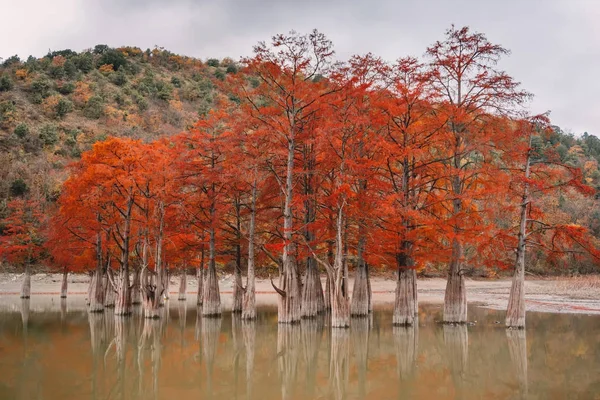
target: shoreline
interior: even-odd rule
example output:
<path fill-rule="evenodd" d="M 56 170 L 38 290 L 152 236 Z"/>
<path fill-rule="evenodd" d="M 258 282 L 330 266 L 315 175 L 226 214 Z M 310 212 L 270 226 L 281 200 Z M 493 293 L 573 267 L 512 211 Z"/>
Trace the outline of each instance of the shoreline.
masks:
<path fill-rule="evenodd" d="M 565 287 L 570 278 L 548 280 L 540 279 L 526 279 L 526 303 L 527 311 L 540 312 L 600 315 L 600 288 L 591 288 L 584 290 L 574 291 L 565 295 Z M 512 279 L 484 280 L 466 279 L 468 304 L 499 310 L 506 309 Z M 32 274 L 32 284 L 31 301 L 43 308 L 45 304 L 52 305 L 60 301 L 60 285 L 62 274 L 43 274 Z M 21 300 L 19 296 L 22 274 L 0 273 L 0 309 L 11 309 Z M 424 278 L 417 281 L 419 303 L 443 304 L 446 280 L 439 278 Z M 374 305 L 394 304 L 395 280 L 375 276 L 371 278 Z M 90 276 L 83 274 L 71 274 L 68 279 L 68 303 L 84 303 Z M 268 280 L 257 279 L 256 283 L 257 305 L 277 305 L 277 295 Z M 231 274 L 219 277 L 220 291 L 223 309 L 230 308 L 233 280 Z M 197 282 L 195 276 L 187 276 L 187 302 L 195 305 Z M 179 277 L 174 275 L 170 279 L 169 292 L 171 300 L 175 300 L 178 293 Z M 350 278 L 350 288 L 354 281 Z"/>

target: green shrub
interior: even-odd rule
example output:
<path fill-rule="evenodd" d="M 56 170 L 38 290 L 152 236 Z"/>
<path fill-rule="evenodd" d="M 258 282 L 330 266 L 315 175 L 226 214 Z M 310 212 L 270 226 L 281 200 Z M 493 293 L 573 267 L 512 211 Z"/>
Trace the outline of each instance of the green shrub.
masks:
<path fill-rule="evenodd" d="M 214 59 L 208 59 L 206 63 L 208 66 L 215 67 L 219 67 L 220 65 L 220 61 L 218 59 Z"/>
<path fill-rule="evenodd" d="M 52 86 L 50 81 L 46 79 L 42 78 L 39 78 L 31 83 L 30 88 L 31 92 L 35 95 L 39 95 L 43 99 L 47 97 L 51 94 L 51 88 Z"/>
<path fill-rule="evenodd" d="M 103 54 L 109 50 L 110 49 L 108 45 L 103 44 L 99 44 L 95 46 L 93 50 L 94 54 Z"/>
<path fill-rule="evenodd" d="M 226 80 L 225 79 L 225 73 L 221 70 L 219 69 L 215 71 L 214 76 L 218 79 L 222 81 Z"/>
<path fill-rule="evenodd" d="M 10 192 L 11 196 L 15 197 L 19 197 L 24 195 L 29 192 L 29 189 L 27 184 L 23 179 L 19 178 L 16 178 L 11 184 L 10 188 Z"/>
<path fill-rule="evenodd" d="M 21 123 L 17 125 L 14 130 L 15 135 L 22 139 L 23 138 L 25 138 L 29 133 L 29 128 L 25 123 Z"/>
<path fill-rule="evenodd" d="M 93 62 L 93 57 L 91 53 L 83 53 L 79 55 L 72 58 L 73 62 L 78 69 L 84 73 L 88 73 L 92 70 L 94 65 Z"/>
<path fill-rule="evenodd" d="M 117 71 L 123 66 L 127 65 L 127 61 L 125 57 L 122 53 L 114 49 L 110 49 L 104 52 L 103 52 L 97 64 L 97 67 L 110 64 L 112 65 L 114 70 Z"/>
<path fill-rule="evenodd" d="M 58 102 L 56 106 L 56 114 L 58 118 L 64 118 L 65 115 L 73 111 L 73 103 L 67 99 L 61 98 Z"/>
<path fill-rule="evenodd" d="M 65 75 L 65 71 L 63 66 L 51 65 L 50 65 L 48 69 L 48 75 L 53 78 L 56 79 L 60 79 L 64 77 Z"/>
<path fill-rule="evenodd" d="M 122 86 L 126 84 L 128 80 L 127 81 L 127 76 L 121 71 L 118 72 L 113 74 L 112 73 L 110 79 L 112 83 L 118 86 Z"/>
<path fill-rule="evenodd" d="M 11 124 L 15 119 L 16 109 L 14 101 L 10 100 L 0 102 L 0 126 L 5 125 Z"/>
<path fill-rule="evenodd" d="M 65 49 L 63 50 L 53 51 L 49 51 L 46 57 L 53 58 L 57 56 L 61 56 L 65 58 L 70 58 L 78 55 L 77 54 L 76 52 L 70 49 Z"/>
<path fill-rule="evenodd" d="M 20 59 L 17 54 L 6 59 L 2 64 L 3 67 L 8 67 L 14 64 L 18 64 L 20 63 Z"/>
<path fill-rule="evenodd" d="M 134 99 L 137 105 L 140 112 L 142 112 L 148 109 L 148 105 L 149 107 L 147 100 L 142 96 L 138 94 L 137 93 L 134 97 Z"/>
<path fill-rule="evenodd" d="M 64 95 L 66 95 L 70 94 L 74 91 L 76 87 L 75 83 L 71 82 L 66 82 L 61 85 L 62 86 L 57 87 L 58 92 Z"/>
<path fill-rule="evenodd" d="M 238 72 L 238 67 L 234 64 L 232 63 L 227 66 L 226 71 L 227 74 L 234 74 Z"/>
<path fill-rule="evenodd" d="M 174 87 L 179 88 L 181 87 L 181 81 L 177 76 L 176 78 L 175 76 L 171 78 L 171 83 Z"/>
<path fill-rule="evenodd" d="M 96 119 L 100 118 L 104 113 L 104 103 L 103 99 L 99 96 L 92 96 L 88 101 L 85 108 L 84 107 L 83 113 L 87 118 Z"/>
<path fill-rule="evenodd" d="M 44 145 L 51 145 L 55 144 L 58 140 L 58 131 L 56 126 L 51 124 L 45 124 L 40 130 L 39 137 Z"/>
<path fill-rule="evenodd" d="M 70 59 L 68 59 L 63 66 L 65 75 L 69 78 L 72 79 L 76 77 L 78 71 L 76 66 L 74 62 Z"/>
<path fill-rule="evenodd" d="M 11 90 L 13 87 L 13 83 L 12 79 L 7 75 L 9 74 L 4 74 L 0 76 L 0 92 L 7 91 Z"/>

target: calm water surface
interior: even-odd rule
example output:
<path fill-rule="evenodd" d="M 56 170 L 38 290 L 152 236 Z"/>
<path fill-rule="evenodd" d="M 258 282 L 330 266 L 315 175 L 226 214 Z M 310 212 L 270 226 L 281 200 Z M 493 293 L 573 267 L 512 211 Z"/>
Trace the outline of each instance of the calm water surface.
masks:
<path fill-rule="evenodd" d="M 437 323 L 441 318 L 441 306 L 421 305 L 418 328 L 391 327 L 391 308 L 377 307 L 371 318 L 353 320 L 351 329 L 328 329 L 323 319 L 309 320 L 293 326 L 277 326 L 276 308 L 260 308 L 258 321 L 246 323 L 226 312 L 220 319 L 202 319 L 191 304 L 170 300 L 162 322 L 141 319 L 138 309 L 132 318 L 116 319 L 111 312 L 89 315 L 77 304 L 71 302 L 37 307 L 27 301 L 13 300 L 0 305 L 0 399 L 282 399 L 579 399 L 600 398 L 600 316 L 529 313 L 526 331 L 506 331 L 501 325 L 505 313 L 476 307 L 470 307 L 470 319 L 478 322 L 470 326 L 444 326 Z"/>

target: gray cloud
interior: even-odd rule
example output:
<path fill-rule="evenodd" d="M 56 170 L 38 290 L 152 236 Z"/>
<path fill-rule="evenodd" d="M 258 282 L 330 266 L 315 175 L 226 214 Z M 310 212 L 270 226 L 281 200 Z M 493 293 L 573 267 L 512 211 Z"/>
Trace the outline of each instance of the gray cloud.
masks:
<path fill-rule="evenodd" d="M 553 122 L 577 133 L 587 132 L 600 134 L 600 81 L 595 75 L 600 62 L 600 2 L 593 0 L 517 0 L 497 1 L 479 0 L 379 1 L 306 0 L 302 1 L 272 0 L 85 0 L 55 0 L 51 2 L 40 0 L 0 0 L 3 13 L 0 29 L 0 58 L 16 54 L 26 58 L 29 54 L 41 56 L 51 49 L 71 48 L 78 51 L 102 42 L 113 46 L 130 45 L 146 48 L 159 45 L 177 53 L 203 58 L 229 56 L 235 58 L 250 54 L 255 43 L 260 40 L 268 40 L 271 35 L 293 29 L 304 33 L 315 27 L 333 39 L 339 59 L 343 59 L 352 54 L 372 52 L 388 60 L 407 55 L 421 56 L 428 45 L 441 38 L 451 23 L 485 33 L 492 42 L 499 43 L 512 50 L 512 55 L 503 61 L 501 67 L 511 74 L 536 96 L 530 107 L 534 113 L 551 109 Z"/>

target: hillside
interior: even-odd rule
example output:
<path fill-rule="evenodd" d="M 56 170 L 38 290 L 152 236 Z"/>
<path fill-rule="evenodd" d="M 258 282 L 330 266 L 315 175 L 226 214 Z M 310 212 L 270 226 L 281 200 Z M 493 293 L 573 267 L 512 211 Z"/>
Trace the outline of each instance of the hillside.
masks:
<path fill-rule="evenodd" d="M 76 159 L 94 143 L 110 136 L 138 138 L 151 140 L 159 136 L 180 132 L 210 110 L 216 94 L 214 81 L 238 70 L 233 60 L 209 60 L 205 63 L 197 59 L 180 56 L 159 48 L 144 51 L 134 47 L 109 48 L 99 44 L 93 49 L 77 53 L 71 50 L 55 51 L 41 58 L 30 57 L 25 61 L 12 57 L 4 61 L 0 68 L 0 204 L 5 204 L 7 199 L 27 192 L 36 198 L 52 202 L 57 196 L 67 173 L 64 166 Z"/>

